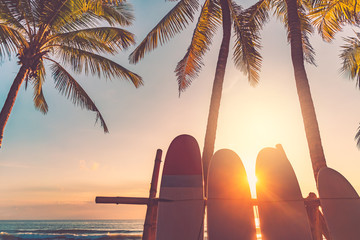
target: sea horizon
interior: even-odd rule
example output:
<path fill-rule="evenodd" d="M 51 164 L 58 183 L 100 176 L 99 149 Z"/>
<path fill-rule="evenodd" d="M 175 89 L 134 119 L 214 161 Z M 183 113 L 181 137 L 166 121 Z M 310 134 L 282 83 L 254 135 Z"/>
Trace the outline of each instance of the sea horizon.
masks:
<path fill-rule="evenodd" d="M 72 219 L 68 218 L 70 219 L 0 219 L 0 223 L 2 221 L 120 221 L 125 220 L 125 221 L 129 220 L 129 221 L 133 220 L 138 221 L 144 221 L 144 219 L 136 218 L 132 219 L 132 218 L 115 219 L 88 219 L 82 218 L 76 219 Z"/>
<path fill-rule="evenodd" d="M 48 220 L 0 220 L 0 240 L 22 240 L 31 239 L 54 240 L 108 240 L 112 239 L 127 240 L 140 240 L 142 236 L 143 226 L 143 219 L 123 219 L 121 220 L 117 219 L 111 220 L 107 219 L 103 220 L 87 219 L 78 220 L 66 219 L 58 220 L 60 219 Z"/>

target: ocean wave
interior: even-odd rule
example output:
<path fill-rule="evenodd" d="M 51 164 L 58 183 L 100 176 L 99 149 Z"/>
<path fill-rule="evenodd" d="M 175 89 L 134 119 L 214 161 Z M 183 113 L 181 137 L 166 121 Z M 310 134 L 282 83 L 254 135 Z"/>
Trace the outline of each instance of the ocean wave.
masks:
<path fill-rule="evenodd" d="M 104 235 L 74 234 L 68 234 L 64 233 L 60 234 L 50 233 L 47 234 L 43 233 L 39 233 L 29 232 L 25 233 L 13 234 L 5 232 L 0 232 L 0 240 L 31 240 L 35 239 L 44 240 L 140 240 L 142 236 L 141 234 L 135 234 L 113 233 L 108 233 Z"/>
<path fill-rule="evenodd" d="M 98 230 L 78 229 L 62 229 L 52 230 L 54 229 L 48 230 L 44 229 L 41 229 L 37 230 L 31 230 L 31 233 L 40 234 L 70 234 L 79 235 L 83 234 L 94 235 L 102 235 L 109 234 L 107 235 L 118 234 L 130 234 L 134 232 L 133 230 Z M 17 232 L 20 234 L 27 233 L 29 233 L 29 230 L 18 230 Z"/>

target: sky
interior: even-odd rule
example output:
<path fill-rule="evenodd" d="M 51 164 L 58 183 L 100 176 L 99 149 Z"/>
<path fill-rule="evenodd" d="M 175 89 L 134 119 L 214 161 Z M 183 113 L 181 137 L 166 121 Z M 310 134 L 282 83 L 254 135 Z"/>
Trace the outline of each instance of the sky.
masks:
<path fill-rule="evenodd" d="M 163 149 L 163 160 L 171 140 L 181 134 L 190 134 L 196 138 L 202 150 L 212 85 L 220 42 L 219 32 L 204 60 L 205 64 L 199 76 L 179 98 L 174 70 L 178 61 L 183 57 L 190 41 L 194 24 L 190 24 L 185 31 L 154 51 L 146 55 L 142 61 L 135 65 L 129 65 L 127 58 L 134 46 L 113 58 L 119 63 L 142 76 L 145 84 L 137 89 L 128 82 L 120 79 L 107 80 L 88 76 L 76 76 L 80 83 L 97 105 L 109 127 L 110 134 L 104 134 L 99 124 L 95 124 L 95 114 L 77 107 L 56 91 L 49 73 L 43 90 L 49 106 L 49 113 L 45 116 L 33 108 L 31 87 L 27 90 L 22 86 L 5 130 L 3 145 L 0 151 L 0 219 L 142 219 L 145 215 L 145 206 L 95 204 L 95 196 L 121 196 L 148 197 L 156 149 Z M 250 178 L 254 178 L 255 161 L 258 153 L 262 148 L 282 144 L 297 176 L 304 198 L 310 191 L 317 192 L 304 131 L 291 63 L 290 50 L 283 25 L 274 16 L 261 31 L 263 63 L 259 83 L 255 88 L 249 85 L 246 77 L 234 67 L 230 53 L 226 71 L 217 132 L 215 150 L 226 148 L 234 150 L 241 157 Z M 352 184 L 356 190 L 360 192 L 360 178 L 358 172 L 360 168 L 360 153 L 356 146 L 354 138 L 360 119 L 359 101 L 360 93 L 354 82 L 339 72 L 341 62 L 338 57 L 345 36 L 354 36 L 353 28 L 347 28 L 331 43 L 324 43 L 316 33 L 310 38 L 316 53 L 317 67 L 306 65 L 309 81 L 319 123 L 324 150 L 328 166 L 342 173 Z M 174 2 L 159 0 L 132 0 L 136 20 L 129 30 L 135 34 L 138 44 L 155 24 L 174 6 Z M 4 102 L 13 79 L 19 68 L 15 60 L 5 61 L 0 65 L 0 104 Z M 245 2 L 244 7 L 249 6 L 250 2 Z"/>

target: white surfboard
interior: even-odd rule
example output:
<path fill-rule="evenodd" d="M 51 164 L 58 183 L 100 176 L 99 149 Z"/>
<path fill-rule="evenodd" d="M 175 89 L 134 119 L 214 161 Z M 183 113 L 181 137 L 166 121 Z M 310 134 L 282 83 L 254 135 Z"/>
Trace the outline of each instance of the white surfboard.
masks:
<path fill-rule="evenodd" d="M 174 139 L 170 145 L 166 155 L 165 160 L 161 183 L 158 209 L 158 213 L 156 237 L 157 240 L 203 240 L 204 210 L 203 180 L 201 158 L 199 147 L 197 141 L 192 137 L 188 135 L 180 135 Z"/>
<path fill-rule="evenodd" d="M 215 153 L 210 163 L 208 178 L 208 190 L 207 213 L 207 224 L 208 240 L 255 240 L 256 238 L 255 223 L 253 209 L 251 202 L 251 195 L 246 173 L 242 161 L 235 152 L 227 149 L 222 149 Z"/>
<path fill-rule="evenodd" d="M 318 178 L 318 186 L 320 201 L 323 212 L 328 228 L 332 240 L 360 240 L 360 201 L 359 196 L 350 183 L 338 172 L 330 168 L 323 168 L 319 171 Z"/>

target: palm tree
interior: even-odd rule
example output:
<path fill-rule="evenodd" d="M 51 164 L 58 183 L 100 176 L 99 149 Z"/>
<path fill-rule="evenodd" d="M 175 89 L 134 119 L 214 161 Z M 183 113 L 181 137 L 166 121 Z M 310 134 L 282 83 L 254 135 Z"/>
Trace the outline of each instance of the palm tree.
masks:
<path fill-rule="evenodd" d="M 258 51 L 260 47 L 259 42 L 259 31 L 262 25 L 267 19 L 268 15 L 266 10 L 268 6 L 266 1 L 261 1 L 245 11 L 234 2 L 230 0 L 205 0 L 203 5 L 189 46 L 182 60 L 179 61 L 175 70 L 177 78 L 179 90 L 179 94 L 187 89 L 198 75 L 203 65 L 203 56 L 209 49 L 216 30 L 221 24 L 223 31 L 222 40 L 219 52 L 214 79 L 204 145 L 202 156 L 205 180 L 206 184 L 208 165 L 213 154 L 216 135 L 217 123 L 220 105 L 223 84 L 229 50 L 232 25 L 236 36 L 234 51 L 234 59 L 236 66 L 240 68 L 248 77 L 249 82 L 254 85 L 258 82 L 260 66 L 261 66 L 261 57 Z M 186 27 L 188 23 L 194 21 L 194 14 L 198 7 L 198 0 L 180 0 L 172 9 L 148 34 L 130 56 L 130 63 L 137 63 L 144 55 L 167 41 Z"/>
<path fill-rule="evenodd" d="M 309 3 L 304 1 L 290 0 L 276 0 L 271 3 L 275 8 L 275 12 L 285 24 L 288 32 L 288 41 L 290 42 L 291 52 L 291 56 L 294 72 L 297 91 L 299 99 L 308 146 L 314 174 L 315 180 L 320 169 L 326 166 L 326 161 L 321 141 L 320 133 L 316 116 L 314 104 L 312 98 L 309 84 L 304 64 L 305 60 L 310 63 L 315 64 L 313 54 L 314 56 L 314 51 L 310 45 L 308 36 L 312 31 L 312 27 L 309 20 L 306 15 L 306 11 L 309 6 Z"/>
<path fill-rule="evenodd" d="M 308 145 L 315 181 L 317 181 L 317 176 L 320 169 L 326 166 L 326 161 L 322 145 L 314 104 L 312 98 L 309 84 L 304 63 L 306 61 L 315 65 L 314 56 L 314 51 L 309 41 L 309 34 L 313 33 L 313 28 L 307 15 L 306 14 L 311 7 L 310 2 L 305 0 L 272 0 L 271 4 L 275 9 L 275 13 L 284 23 L 288 33 L 288 41 L 290 42 L 291 52 L 291 56 L 298 96 Z M 312 234 L 314 239 L 322 239 L 322 235 L 325 235 L 327 239 L 329 238 L 327 229 L 323 229 L 313 218 L 309 218 L 312 229 Z M 317 207 L 314 208 L 309 205 L 309 209 L 313 208 L 312 210 L 321 217 L 321 213 Z"/>
<path fill-rule="evenodd" d="M 0 148 L 2 141 L 5 127 L 16 99 L 21 84 L 25 81 L 25 89 L 30 83 L 34 90 L 34 104 L 37 109 L 46 114 L 48 110 L 48 106 L 44 96 L 42 88 L 45 81 L 46 68 L 45 61 L 49 64 L 56 89 L 72 101 L 77 106 L 96 112 L 96 120 L 100 120 L 104 133 L 109 131 L 101 113 L 88 95 L 66 68 L 69 68 L 78 74 L 82 72 L 107 78 L 120 77 L 129 80 L 137 87 L 142 84 L 142 78 L 101 54 L 114 54 L 134 43 L 134 35 L 123 29 L 114 26 L 117 25 L 126 26 L 131 24 L 133 17 L 127 6 L 123 1 L 77 0 L 54 0 L 50 1 L 34 0 L 0 0 L 0 54 L 1 60 L 5 57 L 17 56 L 20 68 L 13 82 L 0 114 Z M 103 27 L 106 21 L 110 26 Z M 116 11 L 112 6 L 118 7 Z"/>

